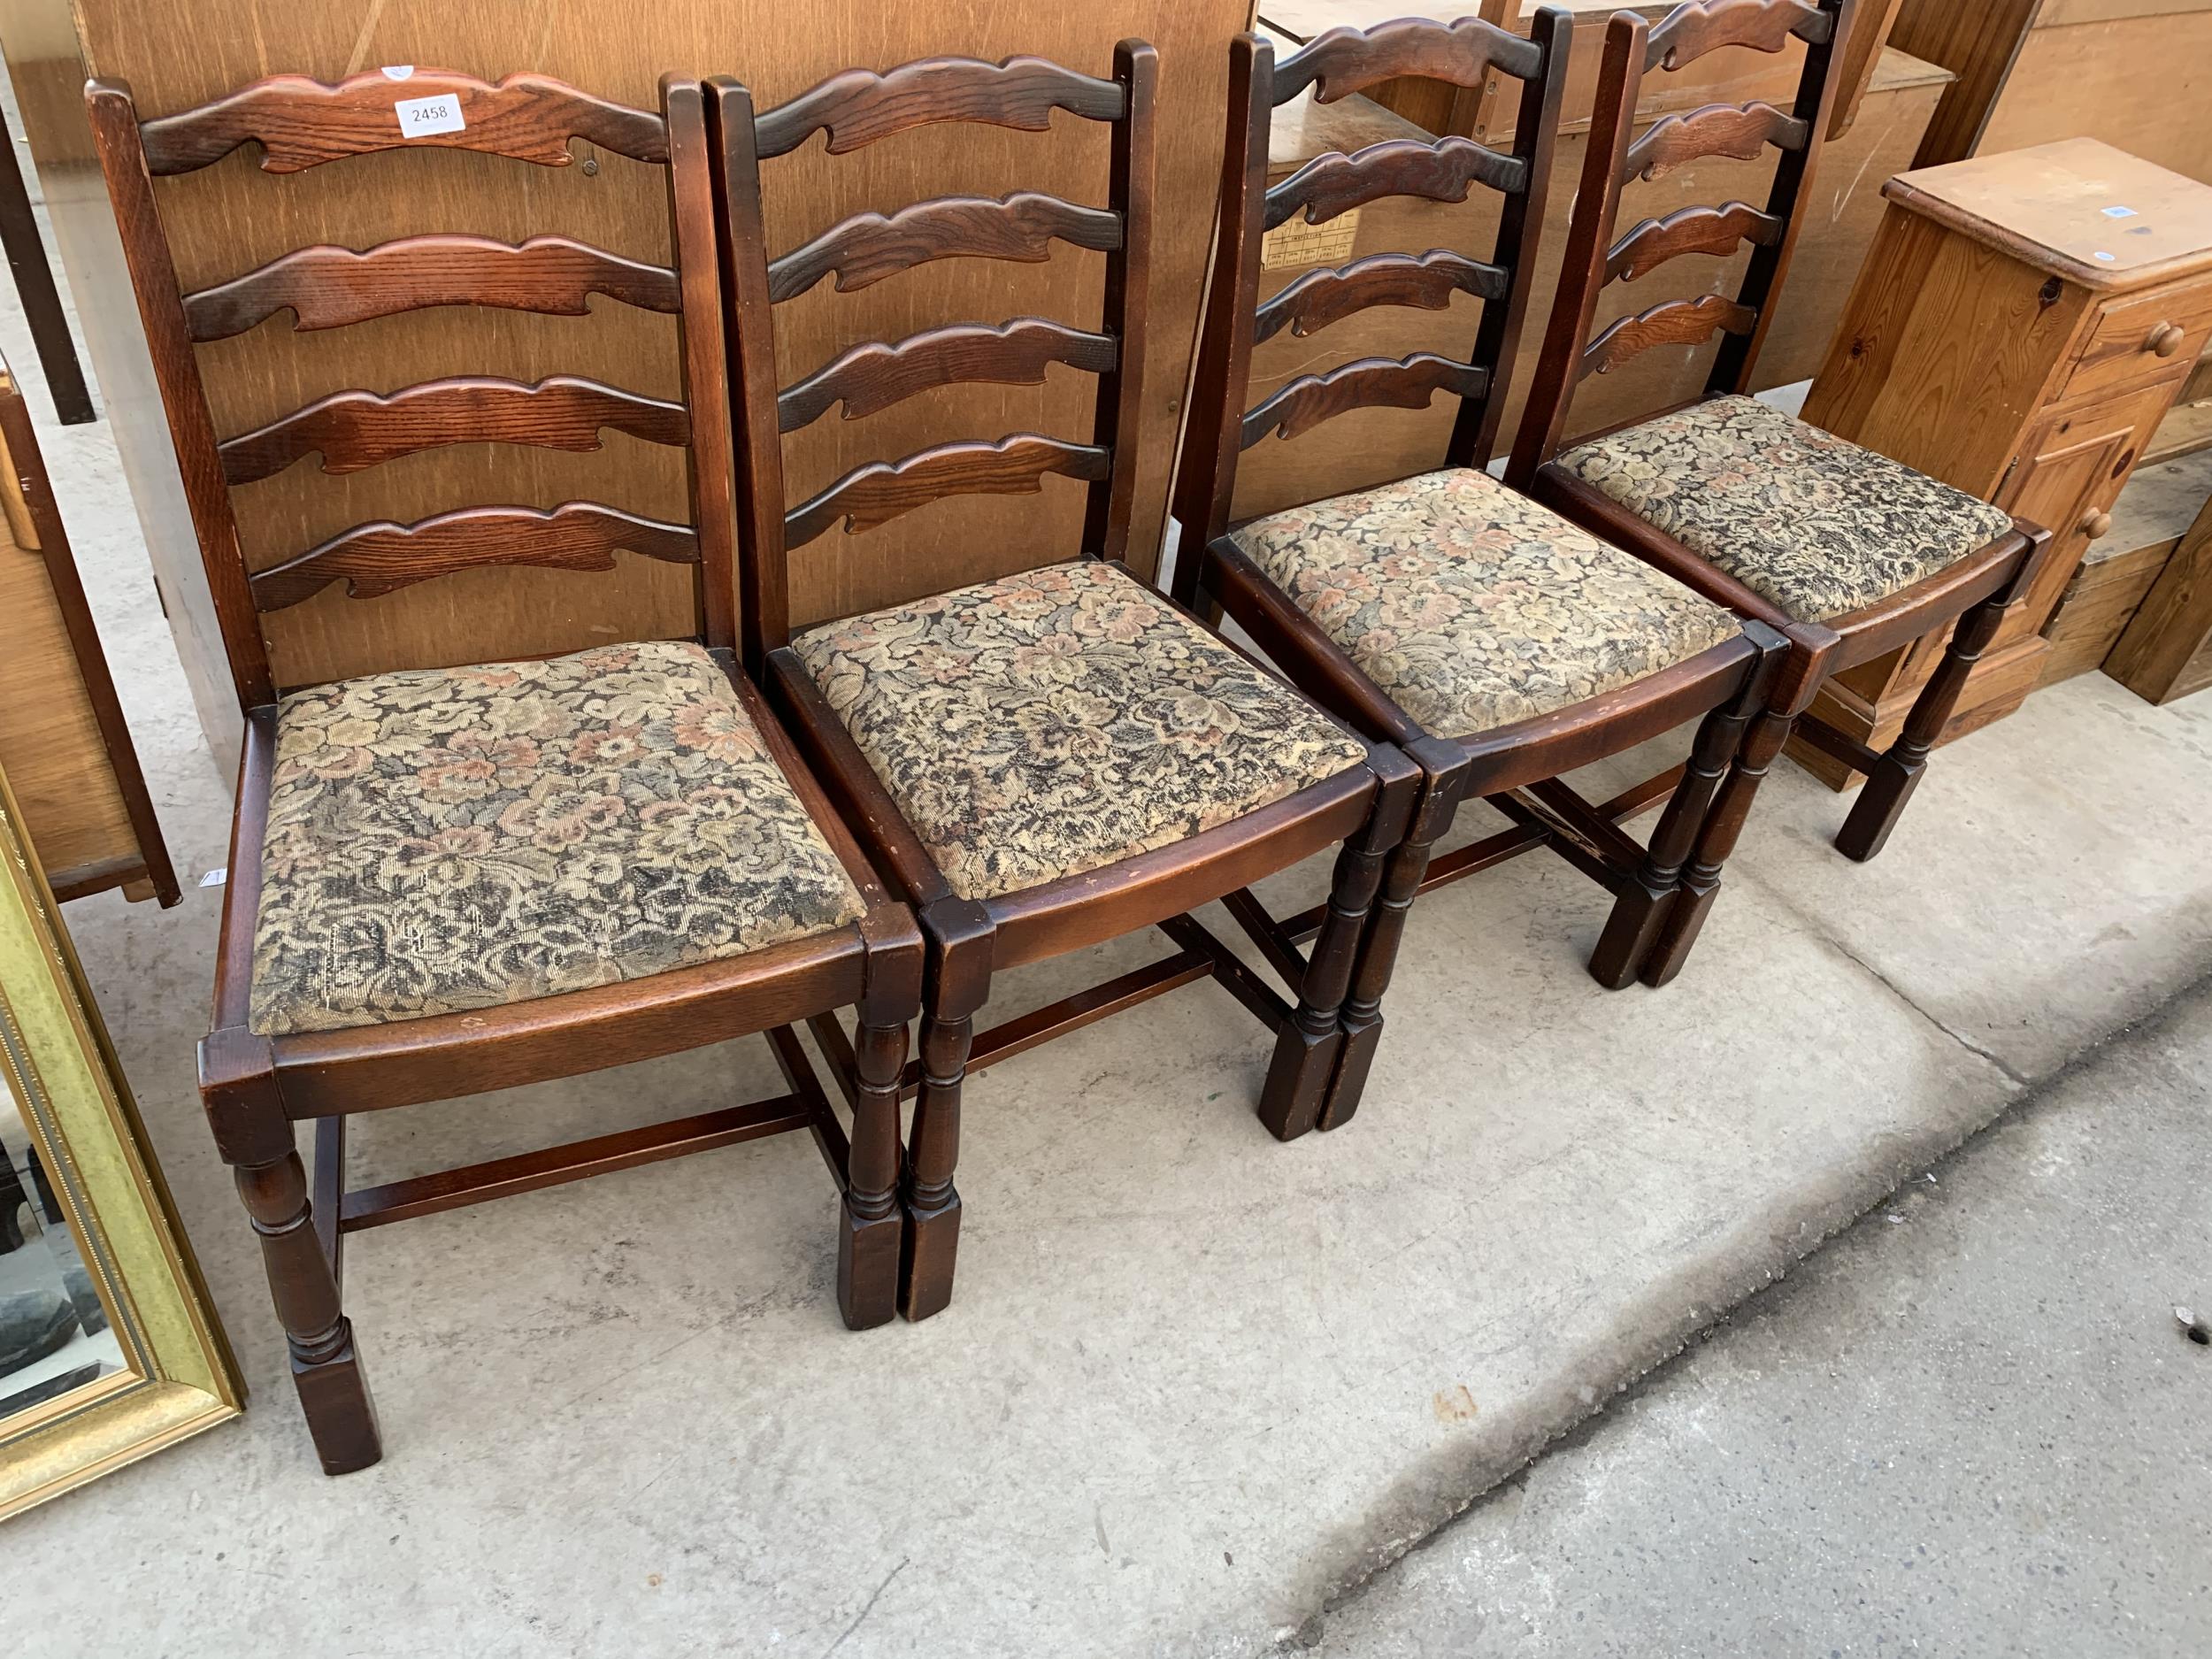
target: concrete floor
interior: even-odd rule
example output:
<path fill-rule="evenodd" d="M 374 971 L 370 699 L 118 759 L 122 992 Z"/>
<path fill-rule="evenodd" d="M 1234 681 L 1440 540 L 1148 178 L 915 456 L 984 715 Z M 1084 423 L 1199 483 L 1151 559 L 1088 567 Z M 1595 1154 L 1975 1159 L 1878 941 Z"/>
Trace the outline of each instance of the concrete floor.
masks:
<path fill-rule="evenodd" d="M 2083 1048 L 2212 970 L 2212 700 L 2154 710 L 2093 675 L 1942 756 L 1882 861 L 1860 869 L 1826 849 L 1843 803 L 1791 769 L 1771 780 L 1692 969 L 1664 994 L 1600 992 L 1580 968 L 1603 915 L 1596 891 L 1555 861 L 1526 859 L 1417 905 L 1367 1107 L 1345 1132 L 1278 1147 L 1249 1116 L 1265 1046 L 1225 995 L 1202 985 L 994 1071 L 972 1087 L 961 1184 L 968 1206 L 958 1301 L 926 1325 L 847 1334 L 831 1302 L 831 1195 L 809 1146 L 786 1138 L 359 1235 L 348 1248 L 348 1298 L 388 1433 L 385 1463 L 339 1482 L 316 1473 L 245 1222 L 198 1120 L 190 1055 L 204 1016 L 218 895 L 200 888 L 169 913 L 104 896 L 71 906 L 70 921 L 255 1396 L 247 1418 L 8 1525 L 12 1647 L 28 1653 L 571 1655 L 594 1651 L 1237 1655 L 1265 1650 L 1379 1570 Z M 188 882 L 224 861 L 228 795 L 198 734 L 104 427 L 53 428 L 19 319 L 0 314 L 0 345 L 30 381 L 54 480 L 178 865 Z M 707 1106 L 776 1087 L 756 1041 L 565 1084 L 383 1115 L 356 1130 L 356 1180 L 379 1179 Z M 1010 1012 L 1135 954 L 1125 948 L 1014 977 L 992 1013 Z M 1317 864 L 1276 884 L 1286 902 L 1322 891 Z"/>
<path fill-rule="evenodd" d="M 2200 986 L 2165 1015 L 2093 1054 L 1950 1160 L 1910 1184 L 1621 1405 L 1498 1490 L 1306 1634 L 1324 1659 L 1485 1659 L 1486 1655 L 2200 1655 L 2212 1651 L 2212 1452 L 2203 1432 L 2212 1349 L 2187 1340 L 2175 1304 L 2202 1310 L 2212 1287 L 2212 987 Z"/>

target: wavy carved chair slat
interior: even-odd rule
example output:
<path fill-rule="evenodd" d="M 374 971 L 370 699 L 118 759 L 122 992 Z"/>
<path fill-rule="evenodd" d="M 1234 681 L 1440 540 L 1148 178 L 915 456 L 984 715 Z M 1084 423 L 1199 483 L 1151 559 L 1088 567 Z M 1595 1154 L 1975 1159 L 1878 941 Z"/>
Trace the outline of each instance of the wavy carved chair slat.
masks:
<path fill-rule="evenodd" d="M 1294 337 L 1311 336 L 1340 319 L 1376 306 L 1394 306 L 1436 311 L 1446 310 L 1455 294 L 1463 293 L 1489 301 L 1506 298 L 1510 279 L 1507 270 L 1440 248 L 1418 256 L 1395 252 L 1375 254 L 1340 267 L 1323 267 L 1304 273 L 1257 306 L 1254 325 L 1254 343 L 1265 342 L 1288 326 Z"/>
<path fill-rule="evenodd" d="M 735 480 L 709 114 L 697 81 L 664 77 L 658 114 L 627 109 L 531 74 L 494 85 L 448 70 L 323 82 L 282 75 L 143 127 L 127 86 L 95 81 L 86 102 L 246 730 L 211 1030 L 200 1046 L 200 1088 L 213 1136 L 250 1213 L 318 1457 L 333 1475 L 378 1462 L 383 1443 L 341 1290 L 348 1232 L 786 1130 L 810 1130 L 840 1194 L 836 1232 L 820 1240 L 847 1324 L 864 1327 L 895 1316 L 899 1278 L 899 1086 L 920 992 L 923 942 L 735 663 Z M 611 181 L 668 214 L 670 266 L 639 265 L 551 234 L 512 245 L 441 227 L 368 250 L 307 247 L 197 294 L 181 293 L 157 176 L 193 173 L 257 142 L 265 170 L 280 174 L 413 142 L 479 150 L 522 166 L 565 165 L 572 141 L 631 156 L 658 177 L 616 165 Z M 681 402 L 558 373 L 532 382 L 469 374 L 334 392 L 220 442 L 202 374 L 203 348 L 288 309 L 300 328 L 334 327 L 430 305 L 488 305 L 587 315 L 596 293 L 674 316 Z M 348 1191 L 345 1128 L 350 1115 L 568 1077 L 757 1033 L 768 1037 L 788 1092 L 468 1166 Z M 357 524 L 273 568 L 248 571 L 234 495 L 315 453 L 338 475 L 453 443 L 590 451 L 612 430 L 684 451 L 685 503 L 649 517 L 602 502 L 464 504 L 414 520 Z M 527 664 L 465 574 L 503 565 L 641 580 L 649 560 L 689 576 L 695 620 L 687 639 L 622 637 L 582 590 L 541 619 L 573 627 L 570 643 Z M 636 765 L 642 788 L 568 814 L 560 849 L 503 817 L 451 818 L 365 748 L 349 749 L 343 784 L 322 769 L 346 740 L 320 712 L 344 703 L 371 733 L 407 727 L 411 753 L 500 773 L 481 787 L 547 803 L 597 762 Z M 428 849 L 455 827 L 469 849 L 355 898 L 320 878 L 368 845 Z M 851 1110 L 848 1133 L 788 1023 L 856 1005 L 861 1026 L 833 1077 Z M 451 578 L 447 626 L 468 630 L 426 664 L 388 594 Z M 278 683 L 300 624 L 334 639 L 350 666 L 342 686 Z M 498 741 L 517 710 L 542 693 L 575 721 L 577 742 Z M 717 836 L 736 810 L 776 851 L 728 883 Z M 657 894 L 660 913 L 610 928 L 620 890 Z M 414 472 L 483 495 L 474 457 Z M 636 746 L 633 717 L 670 730 L 679 753 Z M 432 101 L 440 134 L 400 127 L 409 98 Z M 447 319 L 380 330 L 468 341 Z M 316 1119 L 311 1179 L 296 1142 L 295 1120 Z M 514 889 L 481 903 L 477 868 Z M 318 200 L 313 183 L 256 188 Z M 538 331 L 549 342 L 593 327 L 586 321 Z"/>
<path fill-rule="evenodd" d="M 1706 295 L 1692 299 L 1671 300 L 1612 323 L 1594 340 L 1584 354 L 1585 373 L 1605 373 L 1651 347 L 1667 344 L 1697 345 L 1718 331 L 1747 336 L 1757 323 L 1757 311 L 1724 296 Z"/>
<path fill-rule="evenodd" d="M 497 442 L 581 452 L 602 449 L 603 431 L 613 430 L 660 445 L 680 447 L 690 442 L 690 418 L 683 403 L 641 396 L 585 377 L 560 375 L 530 384 L 496 377 L 455 377 L 419 383 L 386 395 L 356 389 L 332 394 L 245 434 L 226 440 L 219 446 L 226 480 L 235 486 L 275 475 L 310 454 L 321 455 L 321 471 L 333 476 L 356 472 L 407 455 L 459 443 Z"/>
<path fill-rule="evenodd" d="M 1718 104 L 1663 118 L 1631 147 L 1623 168 L 1624 177 L 1652 181 L 1694 160 L 1719 156 L 1746 161 L 1756 159 L 1770 142 L 1785 150 L 1802 150 L 1810 134 L 1808 122 L 1761 101 L 1743 106 Z"/>
<path fill-rule="evenodd" d="M 1275 67 L 1272 93 L 1278 105 L 1311 87 L 1317 102 L 1326 104 L 1394 77 L 1424 77 L 1469 88 L 1482 86 L 1493 70 L 1525 81 L 1542 72 L 1542 48 L 1536 42 L 1471 15 L 1448 24 L 1410 17 L 1386 22 L 1363 32 L 1347 25 L 1327 29 Z"/>
<path fill-rule="evenodd" d="M 770 265 L 770 294 L 777 303 L 796 297 L 834 273 L 837 292 L 853 292 L 913 267 L 943 258 L 966 257 L 1040 264 L 1050 258 L 1055 239 L 1095 251 L 1112 251 L 1121 245 L 1122 227 L 1118 215 L 1038 192 L 1018 192 L 1003 198 L 948 196 L 916 203 L 888 215 L 873 211 L 856 213 Z"/>
<path fill-rule="evenodd" d="M 1308 223 L 1319 225 L 1351 209 L 1388 196 L 1414 196 L 1439 202 L 1463 203 L 1476 182 L 1509 195 L 1525 193 L 1529 177 L 1525 160 L 1491 150 L 1468 138 L 1454 136 L 1432 142 L 1408 139 L 1386 140 L 1349 155 L 1332 152 L 1317 157 L 1265 193 L 1264 227 L 1273 230 L 1302 211 Z"/>
<path fill-rule="evenodd" d="M 674 270 L 630 259 L 560 235 L 548 234 L 511 244 L 480 236 L 440 233 L 395 239 L 363 251 L 324 244 L 292 250 L 242 276 L 184 296 L 185 314 L 194 341 L 205 343 L 243 333 L 281 310 L 292 310 L 298 331 L 334 328 L 414 310 L 449 305 L 478 305 L 567 316 L 587 316 L 590 295 L 603 294 L 642 309 L 672 313 L 680 307 L 680 283 Z"/>
<path fill-rule="evenodd" d="M 565 570 L 611 570 L 616 551 L 634 552 L 664 562 L 696 564 L 700 557 L 698 535 L 691 526 L 646 518 L 595 502 L 569 502 L 548 511 L 511 505 L 465 508 L 405 525 L 385 520 L 353 526 L 292 559 L 254 575 L 250 580 L 257 605 L 266 612 L 302 603 L 335 580 L 345 580 L 350 598 L 373 598 L 440 575 L 495 565 L 518 565 Z"/>
<path fill-rule="evenodd" d="M 1093 121 L 1116 122 L 1126 112 L 1126 93 L 1118 83 L 1082 74 L 1042 58 L 1018 55 L 997 63 L 960 57 L 918 60 L 887 73 L 848 70 L 757 119 L 757 155 L 770 158 L 793 151 L 818 131 L 828 131 L 827 153 L 845 154 L 917 127 L 947 121 L 979 122 L 1032 132 L 1049 131 L 1053 111 L 1063 110 Z"/>
<path fill-rule="evenodd" d="M 426 68 L 396 79 L 378 69 L 332 84 L 299 75 L 273 76 L 198 108 L 145 122 L 142 128 L 148 165 L 156 177 L 185 173 L 212 164 L 250 141 L 263 146 L 262 169 L 273 173 L 296 172 L 348 157 L 416 145 L 469 150 L 551 166 L 570 165 L 569 141 L 575 137 L 640 161 L 665 164 L 669 157 L 666 125 L 660 114 L 605 100 L 537 73 L 516 73 L 495 84 L 465 73 Z M 460 126 L 409 118 L 425 100 L 449 100 L 458 111 Z"/>
<path fill-rule="evenodd" d="M 1785 221 L 1739 200 L 1717 207 L 1694 206 L 1678 210 L 1662 219 L 1643 220 L 1619 239 L 1607 255 L 1606 279 L 1634 281 L 1673 258 L 1691 252 L 1726 257 L 1745 241 L 1762 247 L 1773 245 L 1785 234 Z"/>
<path fill-rule="evenodd" d="M 1525 486 L 1565 440 L 1575 388 L 1591 371 L 1616 369 L 1642 349 L 1663 346 L 1694 347 L 1720 335 L 1707 382 L 1708 392 L 1746 390 L 1804 216 L 1805 184 L 1818 157 L 1839 79 L 1833 69 L 1855 0 L 1686 0 L 1655 26 L 1618 13 L 1609 26 L 1576 210 L 1571 218 L 1561 283 L 1507 476 Z M 1796 92 L 1787 109 L 1763 101 L 1712 104 L 1663 117 L 1637 137 L 1634 114 L 1646 85 L 1725 46 L 1778 52 L 1794 41 L 1806 46 Z M 1637 219 L 1617 237 L 1624 200 L 1636 186 L 1709 156 L 1755 162 L 1774 150 L 1774 172 L 1763 206 L 1739 200 L 1680 208 L 1662 218 Z M 1600 293 L 1615 281 L 1634 282 L 1684 254 L 1729 257 L 1745 243 L 1752 250 L 1734 294 L 1650 308 L 1598 330 Z"/>
<path fill-rule="evenodd" d="M 949 494 L 1035 494 L 1046 476 L 1058 475 L 1087 481 L 1103 480 L 1111 466 L 1111 452 L 1103 446 L 1078 444 L 1033 434 L 1017 434 L 994 442 L 964 442 L 940 444 L 895 461 L 876 461 L 856 469 L 785 515 L 786 546 L 803 547 L 844 518 L 848 534 L 868 531 Z"/>
<path fill-rule="evenodd" d="M 1114 338 L 1039 318 L 1020 318 L 1002 325 L 956 325 L 924 331 L 896 342 L 868 342 L 849 349 L 778 395 L 779 426 L 787 433 L 805 427 L 841 402 L 847 420 L 867 417 L 928 389 L 956 383 L 1040 384 L 1056 363 L 1096 375 L 1112 370 L 1118 357 Z"/>
<path fill-rule="evenodd" d="M 1695 0 L 1678 7 L 1648 33 L 1644 66 L 1647 70 L 1680 70 L 1712 50 L 1731 45 L 1771 53 L 1780 51 L 1793 37 L 1811 44 L 1827 43 L 1833 36 L 1834 13 L 1811 0 Z"/>
<path fill-rule="evenodd" d="M 1241 443 L 1248 448 L 1271 433 L 1284 439 L 1296 438 L 1334 416 L 1356 408 L 1382 406 L 1417 409 L 1428 407 L 1438 390 L 1450 391 L 1465 399 L 1479 399 L 1490 389 L 1490 373 L 1485 368 L 1431 353 L 1417 353 L 1402 359 L 1362 358 L 1322 373 L 1299 376 L 1244 415 Z"/>

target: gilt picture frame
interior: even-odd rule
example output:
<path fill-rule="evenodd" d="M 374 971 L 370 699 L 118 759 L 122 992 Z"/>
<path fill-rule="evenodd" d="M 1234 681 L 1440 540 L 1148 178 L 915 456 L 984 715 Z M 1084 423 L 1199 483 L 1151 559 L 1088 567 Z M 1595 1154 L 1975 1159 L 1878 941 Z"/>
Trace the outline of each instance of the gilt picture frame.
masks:
<path fill-rule="evenodd" d="M 29 1388 L 0 1384 L 0 1519 L 14 1514 L 240 1414 L 245 1395 L 239 1374 L 52 895 L 23 828 L 19 808 L 0 774 L 0 1076 L 23 1146 L 11 1149 L 37 1178 L 21 1187 L 31 1231 L 43 1225 L 68 1264 L 84 1332 L 99 1330 L 102 1340 L 83 1345 L 82 1362 Z M 10 1236 L 26 1230 L 10 1215 Z"/>

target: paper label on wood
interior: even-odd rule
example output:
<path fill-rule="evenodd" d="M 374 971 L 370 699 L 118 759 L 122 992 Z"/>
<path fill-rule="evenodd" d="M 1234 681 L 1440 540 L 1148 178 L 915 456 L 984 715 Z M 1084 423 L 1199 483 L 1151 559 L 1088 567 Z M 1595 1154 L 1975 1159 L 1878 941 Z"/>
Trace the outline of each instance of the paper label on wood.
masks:
<path fill-rule="evenodd" d="M 1262 268 L 1270 270 L 1311 265 L 1343 264 L 1351 257 L 1357 234 L 1360 210 L 1351 209 L 1318 226 L 1307 223 L 1301 215 L 1264 234 L 1262 243 Z"/>
<path fill-rule="evenodd" d="M 403 134 L 409 138 L 464 131 L 465 122 L 457 95 L 449 94 L 437 96 L 400 101 L 395 106 Z"/>

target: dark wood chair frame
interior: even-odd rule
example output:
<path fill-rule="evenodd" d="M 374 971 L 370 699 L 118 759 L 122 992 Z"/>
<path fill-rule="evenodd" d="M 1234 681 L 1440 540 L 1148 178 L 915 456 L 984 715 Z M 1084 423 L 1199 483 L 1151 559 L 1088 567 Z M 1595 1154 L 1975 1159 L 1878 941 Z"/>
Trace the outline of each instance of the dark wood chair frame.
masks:
<path fill-rule="evenodd" d="M 836 1281 L 842 1316 L 856 1328 L 893 1317 L 902 1226 L 896 1201 L 898 1087 L 920 991 L 922 939 L 909 910 L 890 898 L 735 659 L 734 480 L 703 92 L 696 80 L 664 79 L 660 113 L 610 104 L 534 74 L 491 84 L 462 73 L 419 69 L 403 90 L 461 101 L 465 129 L 411 140 L 398 131 L 391 83 L 378 71 L 331 86 L 293 75 L 262 81 L 210 104 L 142 123 L 126 85 L 96 80 L 86 94 L 246 725 L 211 1031 L 200 1047 L 201 1090 L 219 1152 L 231 1165 L 260 1244 L 298 1391 L 325 1471 L 339 1474 L 377 1461 L 380 1437 L 341 1293 L 343 1238 L 359 1229 L 787 1131 L 810 1131 L 842 1197 Z M 618 549 L 690 563 L 696 572 L 699 629 L 792 785 L 864 896 L 858 923 L 724 961 L 503 1006 L 324 1033 L 265 1036 L 249 1028 L 252 949 L 280 694 L 257 618 L 342 578 L 357 598 L 488 562 L 609 570 Z M 276 173 L 415 142 L 566 165 L 572 136 L 667 170 L 675 265 L 644 265 L 562 237 L 511 245 L 445 234 L 404 237 L 365 252 L 297 250 L 230 282 L 181 296 L 151 180 L 210 165 L 251 139 Z M 575 377 L 432 380 L 387 394 L 340 391 L 256 430 L 219 442 L 200 378 L 195 342 L 240 331 L 288 306 L 301 328 L 454 303 L 577 315 L 594 289 L 677 316 L 686 400 L 672 403 Z M 358 526 L 273 569 L 250 572 L 241 553 L 231 493 L 316 452 L 334 473 L 452 442 L 596 448 L 603 426 L 687 449 L 693 524 L 665 525 L 595 503 L 468 508 L 411 525 Z M 772 1098 L 433 1174 L 346 1191 L 346 1117 L 583 1073 L 757 1033 L 765 1033 L 789 1090 Z M 859 1038 L 836 1056 L 854 1118 L 847 1134 L 794 1028 L 846 1004 L 858 1004 Z M 295 1122 L 318 1123 L 311 1184 L 295 1144 Z"/>
<path fill-rule="evenodd" d="M 786 584 L 790 555 L 843 516 L 856 531 L 950 494 L 1036 490 L 1050 472 L 1090 483 L 1080 555 L 1125 565 L 1135 476 L 1153 174 L 1154 49 L 1133 40 L 1117 47 L 1112 80 L 1095 79 L 1039 58 L 920 60 L 882 73 L 852 70 L 756 119 L 749 93 L 733 81 L 710 82 L 724 167 L 725 238 L 747 495 L 743 571 L 746 657 L 837 802 L 922 922 L 927 959 L 920 1053 L 905 1082 L 917 1094 L 903 1189 L 910 1223 L 902 1310 L 919 1319 L 949 1302 L 961 1209 L 954 1180 L 964 1076 L 1196 979 L 1212 978 L 1278 1036 L 1258 1114 L 1279 1139 L 1302 1134 L 1341 1090 L 1340 1006 L 1365 994 L 1353 980 L 1353 959 L 1387 853 L 1403 830 L 1417 773 L 1386 741 L 1371 744 L 1366 763 L 1176 845 L 983 902 L 957 896 L 792 650 Z M 1039 196 L 931 198 L 887 220 L 863 214 L 843 221 L 794 253 L 767 258 L 761 220 L 759 158 L 784 155 L 826 128 L 834 154 L 928 123 L 957 119 L 1043 131 L 1055 109 L 1112 126 L 1110 207 L 1101 211 Z M 1036 319 L 938 327 L 892 344 L 866 343 L 781 392 L 776 388 L 772 307 L 836 267 L 847 287 L 944 257 L 1043 257 L 1053 235 L 1107 253 L 1102 330 L 1094 334 Z M 786 511 L 780 439 L 836 401 L 877 409 L 927 388 L 969 380 L 1039 381 L 1053 362 L 1097 376 L 1094 440 L 1083 446 L 1024 434 L 994 443 L 953 442 L 854 469 L 808 502 Z M 1177 948 L 1172 955 L 977 1034 L 973 1027 L 995 973 L 1156 926 Z M 1248 891 L 1250 884 L 1340 841 L 1331 894 L 1309 956 Z M 1289 992 L 1286 1000 L 1189 911 L 1219 898 Z"/>
<path fill-rule="evenodd" d="M 1870 859 L 1888 839 L 1978 657 L 1994 634 L 2006 607 L 2027 589 L 2051 536 L 2027 521 L 1947 567 L 1870 606 L 1821 622 L 1802 621 L 1555 464 L 1577 385 L 1656 346 L 1701 347 L 1717 330 L 1723 336 L 1702 397 L 1746 394 L 1790 258 L 1829 119 L 1855 0 L 1705 0 L 1680 6 L 1655 27 L 1633 13 L 1616 13 L 1608 27 L 1586 162 L 1554 311 L 1506 478 L 1517 487 L 1716 601 L 1782 634 L 1790 648 L 1769 707 L 1755 721 L 1698 840 L 1698 864 L 1718 865 L 1740 834 L 1758 782 L 1793 731 L 1869 777 L 1835 841 L 1853 860 Z M 1645 77 L 1680 69 L 1708 52 L 1731 46 L 1777 52 L 1794 39 L 1806 42 L 1805 61 L 1793 109 L 1720 104 L 1664 118 L 1636 139 L 1633 120 Z M 1885 753 L 1806 714 L 1827 678 L 1956 622 L 1947 653 Z M 1770 144 L 1780 151 L 1765 208 L 1740 202 L 1684 208 L 1614 236 L 1624 186 L 1707 156 L 1754 159 Z M 1671 300 L 1591 334 L 1599 293 L 1614 280 L 1634 280 L 1679 254 L 1730 255 L 1747 240 L 1755 246 L 1737 295 Z M 1713 890 L 1696 885 L 1670 918 L 1644 972 L 1659 984 L 1677 972 L 1712 902 Z M 1674 411 L 1669 408 L 1605 429 L 1614 432 Z"/>
<path fill-rule="evenodd" d="M 1231 46 L 1230 123 L 1215 266 L 1175 509 L 1182 536 L 1178 596 L 1225 609 L 1300 686 L 1370 736 L 1396 743 L 1421 767 L 1422 790 L 1406 840 L 1392 855 L 1356 972 L 1374 995 L 1386 985 L 1414 898 L 1538 847 L 1548 847 L 1616 896 L 1589 967 L 1610 988 L 1632 981 L 1683 882 L 1716 883 L 1718 869 L 1688 864 L 1699 825 L 1778 663 L 1783 642 L 1762 626 L 1631 685 L 1565 709 L 1466 737 L 1429 733 L 1402 709 L 1234 542 L 1232 505 L 1240 453 L 1272 433 L 1291 436 L 1356 407 L 1425 404 L 1439 389 L 1460 397 L 1445 465 L 1482 468 L 1491 460 L 1532 274 L 1572 31 L 1571 15 L 1550 6 L 1537 12 L 1526 39 L 1471 17 L 1448 25 L 1413 19 L 1325 33 L 1278 66 L 1269 42 L 1244 35 Z M 1265 181 L 1271 112 L 1310 88 L 1326 102 L 1395 75 L 1420 74 L 1474 88 L 1495 72 L 1518 78 L 1524 88 L 1512 150 L 1494 152 L 1463 138 L 1388 141 L 1352 156 L 1324 155 L 1271 188 Z M 1261 237 L 1302 209 L 1313 222 L 1390 194 L 1463 201 L 1472 181 L 1502 190 L 1505 198 L 1492 259 L 1480 263 L 1448 250 L 1383 253 L 1303 277 L 1258 303 Z M 1401 360 L 1365 359 L 1295 379 L 1253 409 L 1245 410 L 1252 344 L 1286 326 L 1308 334 L 1370 305 L 1395 304 L 1443 311 L 1459 290 L 1484 299 L 1481 322 L 1467 361 L 1422 352 Z M 1601 803 L 1583 799 L 1561 774 L 1628 749 L 1702 715 L 1689 762 Z M 1506 829 L 1432 860 L 1432 849 L 1468 797 L 1482 797 L 1510 820 Z M 1375 1035 L 1348 1015 L 1348 1068 L 1368 1064 Z M 1664 803 L 1649 845 L 1639 846 L 1620 825 Z"/>

